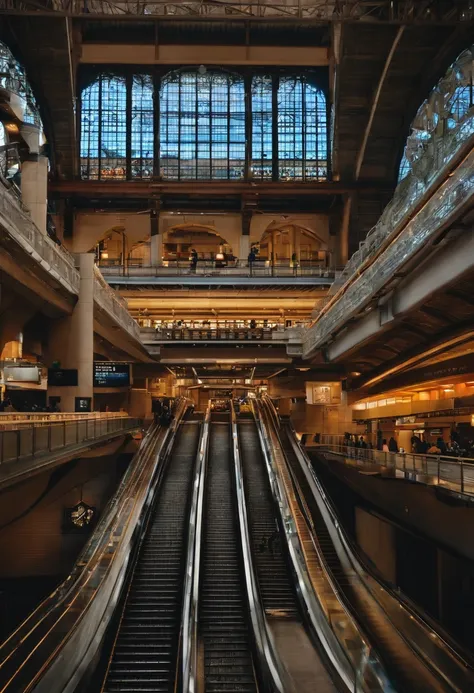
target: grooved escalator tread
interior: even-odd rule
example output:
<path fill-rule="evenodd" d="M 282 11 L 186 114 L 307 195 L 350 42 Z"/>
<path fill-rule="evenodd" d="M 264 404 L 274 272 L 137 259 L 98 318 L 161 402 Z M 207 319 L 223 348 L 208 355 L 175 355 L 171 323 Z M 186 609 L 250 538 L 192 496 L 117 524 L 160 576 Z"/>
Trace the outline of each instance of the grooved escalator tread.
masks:
<path fill-rule="evenodd" d="M 200 601 L 200 630 L 204 645 L 205 693 L 257 693 L 249 638 L 243 578 L 240 568 L 241 561 L 235 497 L 232 480 L 232 464 L 230 427 L 224 423 L 211 424 L 206 493 L 204 538 Z"/>
<path fill-rule="evenodd" d="M 103 691 L 107 693 L 137 693 L 147 691 L 158 693 L 170 693 L 174 690 L 180 622 L 184 565 L 183 556 L 187 523 L 188 500 L 192 485 L 192 475 L 199 434 L 199 424 L 183 423 L 178 430 L 176 440 L 149 524 L 132 579 Z"/>
<path fill-rule="evenodd" d="M 272 495 L 264 460 L 261 450 L 257 427 L 255 421 L 248 421 L 239 424 L 239 437 L 243 471 L 243 477 L 249 524 L 249 528 L 256 571 L 265 610 L 269 613 L 282 615 L 293 618 L 298 618 L 298 610 L 289 570 L 281 550 L 278 525 L 275 515 Z"/>

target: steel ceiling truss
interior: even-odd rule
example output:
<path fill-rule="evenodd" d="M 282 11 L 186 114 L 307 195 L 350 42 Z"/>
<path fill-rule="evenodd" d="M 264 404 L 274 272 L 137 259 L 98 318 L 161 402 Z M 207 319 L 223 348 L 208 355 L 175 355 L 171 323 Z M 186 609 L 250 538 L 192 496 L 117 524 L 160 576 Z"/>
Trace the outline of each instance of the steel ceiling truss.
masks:
<path fill-rule="evenodd" d="M 68 0 L 0 0 L 0 12 L 12 12 L 16 13 L 29 12 L 48 12 L 73 16 L 101 15 L 107 17 L 162 17 L 187 16 L 210 18 L 230 17 L 269 18 L 303 18 L 317 20 L 322 22 L 345 21 L 377 21 L 411 23 L 472 21 L 474 14 L 474 9 L 471 0 L 279 0 L 255 0 L 238 2 L 238 0 L 173 0 Z"/>

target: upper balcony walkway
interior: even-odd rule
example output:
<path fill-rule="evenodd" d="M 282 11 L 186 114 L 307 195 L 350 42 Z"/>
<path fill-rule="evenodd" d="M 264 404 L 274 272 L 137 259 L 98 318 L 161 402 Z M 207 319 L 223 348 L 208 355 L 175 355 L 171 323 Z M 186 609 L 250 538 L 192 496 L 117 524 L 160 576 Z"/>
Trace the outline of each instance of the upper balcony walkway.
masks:
<path fill-rule="evenodd" d="M 4 413 L 0 414 L 0 488 L 11 485 L 27 477 L 81 455 L 91 448 L 140 429 L 143 423 L 140 419 L 114 412 L 97 414 L 16 414 Z"/>
<path fill-rule="evenodd" d="M 364 449 L 342 444 L 323 444 L 319 449 L 329 460 L 332 455 L 343 460 L 347 465 L 356 467 L 367 473 L 380 474 L 397 478 L 406 478 L 427 485 L 435 485 L 450 491 L 468 496 L 474 500 L 474 459 L 467 457 L 458 457 L 443 455 L 385 452 L 374 449 Z"/>
<path fill-rule="evenodd" d="M 51 283 L 53 287 L 58 287 L 71 303 L 71 309 L 79 293 L 80 277 L 74 256 L 44 233 L 37 227 L 19 198 L 14 194 L 13 190 L 0 183 L 0 241 L 4 241 L 9 250 L 14 250 L 17 259 L 13 266 L 6 267 L 13 273 L 16 280 L 22 282 L 20 268 L 25 263 L 18 260 L 23 252 L 33 262 L 32 269 L 38 272 L 41 279 Z M 94 301 L 97 309 L 103 312 L 139 346 L 140 334 L 138 325 L 129 314 L 126 303 L 118 294 L 109 287 L 102 277 L 100 271 L 96 269 L 94 284 Z"/>
<path fill-rule="evenodd" d="M 288 260 L 272 263 L 260 259 L 250 265 L 246 259 L 237 259 L 225 266 L 210 260 L 200 260 L 195 269 L 190 268 L 190 262 L 169 260 L 158 266 L 115 265 L 108 262 L 100 262 L 99 266 L 103 276 L 110 284 L 131 287 L 135 285 L 200 285 L 233 286 L 237 285 L 258 286 L 287 286 L 302 285 L 330 287 L 338 273 L 335 269 L 326 268 L 322 264 L 304 260 L 294 268 Z"/>
<path fill-rule="evenodd" d="M 325 346 L 350 320 L 363 313 L 372 301 L 378 300 L 390 285 L 390 291 L 394 290 L 396 282 L 404 276 L 405 269 L 418 253 L 432 250 L 442 232 L 448 230 L 469 210 L 474 198 L 474 107 L 471 107 L 462 120 L 452 129 L 446 130 L 443 136 L 432 140 L 423 154 L 413 166 L 411 173 L 400 183 L 392 200 L 358 252 L 351 258 L 337 283 L 333 286 L 329 300 L 303 339 L 303 357 L 310 358 L 316 350 Z M 471 259 L 471 253 L 466 250 L 463 262 L 450 258 L 453 269 L 467 269 L 463 266 Z M 454 279 L 439 275 L 439 286 Z M 427 281 L 425 291 L 433 293 L 432 282 Z M 472 232 L 465 231 L 464 242 L 469 243 Z M 418 287 L 417 301 L 422 298 Z M 383 315 L 379 321 L 379 326 L 383 325 Z"/>

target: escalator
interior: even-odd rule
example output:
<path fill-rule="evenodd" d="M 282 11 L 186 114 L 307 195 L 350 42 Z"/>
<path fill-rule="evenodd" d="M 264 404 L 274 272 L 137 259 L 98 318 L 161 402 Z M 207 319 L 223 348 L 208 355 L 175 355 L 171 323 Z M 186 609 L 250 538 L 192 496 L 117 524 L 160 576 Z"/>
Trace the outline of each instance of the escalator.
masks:
<path fill-rule="evenodd" d="M 276 516 L 276 509 L 262 451 L 256 422 L 253 418 L 247 421 L 239 418 L 238 431 L 249 529 L 257 580 L 267 619 L 281 660 L 289 673 L 298 692 L 313 691 L 316 684 L 320 693 L 336 692 L 336 688 L 331 679 L 327 662 L 323 662 L 320 652 L 309 637 L 300 614 L 300 608 L 294 585 L 295 577 L 292 573 L 283 545 L 285 541 Z"/>
<path fill-rule="evenodd" d="M 358 569 L 339 553 L 329 527 L 324 517 L 295 450 L 295 444 L 292 439 L 293 433 L 284 422 L 278 430 L 280 443 L 293 478 L 301 494 L 300 501 L 304 507 L 304 512 L 309 518 L 322 555 L 347 604 L 359 621 L 362 627 L 376 645 L 386 667 L 399 691 L 410 692 L 467 690 L 469 675 L 467 671 L 465 680 L 462 666 L 458 666 L 447 652 L 441 652 L 441 657 L 445 660 L 442 666 L 424 650 L 417 652 L 414 638 L 422 632 L 422 628 L 411 633 L 406 633 L 394 626 L 394 618 L 390 618 L 366 584 Z M 458 677 L 466 682 L 459 687 L 454 682 Z M 429 641 L 436 642 L 433 635 L 425 641 L 425 647 L 429 646 Z M 412 628 L 418 627 L 411 617 Z M 399 614 L 401 605 L 396 604 L 396 610 Z"/>
<path fill-rule="evenodd" d="M 205 693 L 223 693 L 227 692 L 256 693 L 257 687 L 253 666 L 252 647 L 247 616 L 247 606 L 245 588 L 241 565 L 242 558 L 239 540 L 238 523 L 233 475 L 233 463 L 231 442 L 230 415 L 213 414 L 210 430 L 209 450 L 206 480 L 206 501 L 204 507 L 204 539 L 201 570 L 199 619 L 200 636 L 204 651 Z"/>
<path fill-rule="evenodd" d="M 186 421 L 180 424 L 172 451 L 158 492 L 145 535 L 130 582 L 102 689 L 103 693 L 135 693 L 146 691 L 169 693 L 175 689 L 184 571 L 184 561 L 188 523 L 189 501 L 192 485 L 192 477 L 198 444 L 200 425 L 194 421 Z"/>

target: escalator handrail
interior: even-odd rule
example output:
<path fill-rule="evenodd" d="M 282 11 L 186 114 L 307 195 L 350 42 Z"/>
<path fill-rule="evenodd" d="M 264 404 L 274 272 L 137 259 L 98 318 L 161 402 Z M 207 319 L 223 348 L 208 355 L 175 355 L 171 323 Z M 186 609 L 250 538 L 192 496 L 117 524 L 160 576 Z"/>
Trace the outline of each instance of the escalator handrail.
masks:
<path fill-rule="evenodd" d="M 195 468 L 190 514 L 185 577 L 183 592 L 182 621 L 181 663 L 182 689 L 184 693 L 196 693 L 203 690 L 199 677 L 198 656 L 199 647 L 198 634 L 198 622 L 200 575 L 205 480 L 207 468 L 207 460 L 209 445 L 209 436 L 211 409 L 209 404 L 201 431 Z"/>
<path fill-rule="evenodd" d="M 233 403 L 231 407 L 233 452 L 238 508 L 240 534 L 247 596 L 254 640 L 258 655 L 259 662 L 264 665 L 263 669 L 266 686 L 266 690 L 276 693 L 296 693 L 294 686 L 280 658 L 267 621 L 256 577 L 251 546 L 246 499 L 243 481 L 243 471 L 239 440 L 237 419 Z"/>
<path fill-rule="evenodd" d="M 311 488 L 314 497 L 324 517 L 326 513 L 333 526 L 332 539 L 336 533 L 340 547 L 335 546 L 338 555 L 344 553 L 343 560 L 358 577 L 365 587 L 383 610 L 392 625 L 406 642 L 406 638 L 391 618 L 386 606 L 381 604 L 377 590 L 382 590 L 392 600 L 396 616 L 401 614 L 400 608 L 406 611 L 412 627 L 416 627 L 424 642 L 418 643 L 411 637 L 408 644 L 412 650 L 426 662 L 429 667 L 440 675 L 443 679 L 458 691 L 460 683 L 451 683 L 449 675 L 442 668 L 439 663 L 435 663 L 427 653 L 427 649 L 436 648 L 442 657 L 448 654 L 451 662 L 455 664 L 463 675 L 468 670 L 473 670 L 472 662 L 468 661 L 447 638 L 443 637 L 436 628 L 425 621 L 418 612 L 414 609 L 391 588 L 387 584 L 382 585 L 379 579 L 368 567 L 362 566 L 354 543 L 348 536 L 338 519 L 333 505 L 324 490 L 304 450 L 297 439 L 291 426 L 292 434 L 288 438 Z M 368 580 L 375 582 L 374 589 L 368 584 Z M 462 683 L 465 683 L 464 677 Z"/>
<path fill-rule="evenodd" d="M 294 520 L 290 523 L 287 519 L 293 516 L 287 493 L 273 458 L 273 448 L 271 438 L 266 429 L 266 425 L 273 425 L 277 442 L 280 446 L 275 419 L 270 410 L 265 408 L 263 402 L 257 401 L 252 407 L 257 422 L 270 480 L 276 503 L 280 510 L 290 556 L 298 582 L 298 589 L 304 600 L 311 623 L 328 657 L 339 676 L 349 690 L 366 690 L 359 678 L 359 672 L 365 668 L 369 670 L 378 687 L 370 690 L 377 690 L 383 693 L 394 690 L 376 654 L 359 627 L 335 583 L 324 559 L 315 545 L 323 573 L 338 603 L 360 644 L 361 653 L 359 667 L 355 666 L 327 618 L 307 572 L 306 564 Z M 267 424 L 263 422 L 262 414 L 267 416 Z M 299 493 L 296 487 L 294 493 Z"/>
<path fill-rule="evenodd" d="M 89 607 L 108 577 L 112 566 L 117 565 L 119 570 L 126 567 L 136 528 L 140 522 L 145 508 L 149 506 L 154 495 L 153 480 L 158 466 L 150 464 L 152 458 L 163 460 L 172 445 L 177 428 L 189 405 L 187 401 L 181 400 L 174 420 L 169 429 L 165 431 L 157 451 L 158 442 L 154 439 L 155 427 L 151 426 L 137 453 L 138 462 L 129 466 L 132 470 L 107 506 L 102 520 L 92 535 L 69 576 L 17 629 L 0 648 L 0 670 L 10 658 L 16 655 L 21 659 L 13 677 L 8 681 L 5 690 L 14 690 L 10 687 L 16 677 L 26 672 L 26 680 L 15 686 L 15 692 L 30 691 L 39 684 L 83 620 Z M 28 641 L 45 619 L 54 615 L 55 620 L 38 643 Z M 78 609 L 75 602 L 79 600 L 85 587 L 93 590 L 90 599 L 84 603 L 82 609 Z M 70 609 L 74 620 L 71 628 L 65 632 L 61 631 L 62 620 Z M 37 663 L 32 668 L 31 675 L 24 669 L 33 654 Z M 100 578 L 97 585 L 91 589 L 95 575 Z M 44 655 L 37 651 L 40 645 L 45 649 Z M 47 689 L 52 692 L 64 689 L 60 687 Z M 70 677 L 75 675 L 71 665 Z M 48 635 L 52 646 L 48 649 Z M 101 564 L 106 566 L 100 574 Z M 62 672 L 66 670 L 63 659 Z M 114 563 L 120 558 L 120 564 Z"/>

